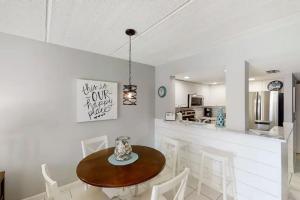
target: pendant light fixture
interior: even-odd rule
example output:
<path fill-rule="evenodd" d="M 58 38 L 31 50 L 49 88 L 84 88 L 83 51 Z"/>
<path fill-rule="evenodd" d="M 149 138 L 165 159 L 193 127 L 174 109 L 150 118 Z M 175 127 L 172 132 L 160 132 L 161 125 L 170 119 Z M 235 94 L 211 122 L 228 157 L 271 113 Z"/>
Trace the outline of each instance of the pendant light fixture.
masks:
<path fill-rule="evenodd" d="M 124 32 L 129 36 L 129 84 L 123 86 L 123 105 L 136 105 L 137 97 L 137 87 L 136 85 L 132 85 L 132 74 L 131 69 L 132 65 L 131 56 L 131 37 L 136 34 L 136 31 L 133 29 L 128 29 Z"/>

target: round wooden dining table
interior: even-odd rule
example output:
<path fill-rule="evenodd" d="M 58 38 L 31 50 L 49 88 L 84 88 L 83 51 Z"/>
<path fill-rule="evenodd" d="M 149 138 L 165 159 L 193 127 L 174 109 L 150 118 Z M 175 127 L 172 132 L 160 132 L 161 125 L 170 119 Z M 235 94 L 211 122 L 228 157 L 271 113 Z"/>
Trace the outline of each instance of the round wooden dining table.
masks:
<path fill-rule="evenodd" d="M 79 162 L 76 172 L 79 179 L 88 184 L 98 187 L 102 187 L 113 188 L 130 186 L 139 184 L 143 182 L 147 181 L 156 176 L 162 171 L 165 165 L 166 160 L 163 154 L 159 151 L 155 149 L 149 147 L 136 145 L 132 145 L 132 152 L 138 154 L 139 158 L 133 163 L 126 165 L 120 166 L 112 165 L 108 160 L 109 156 L 111 156 L 114 152 L 114 147 L 108 148 L 91 154 Z"/>

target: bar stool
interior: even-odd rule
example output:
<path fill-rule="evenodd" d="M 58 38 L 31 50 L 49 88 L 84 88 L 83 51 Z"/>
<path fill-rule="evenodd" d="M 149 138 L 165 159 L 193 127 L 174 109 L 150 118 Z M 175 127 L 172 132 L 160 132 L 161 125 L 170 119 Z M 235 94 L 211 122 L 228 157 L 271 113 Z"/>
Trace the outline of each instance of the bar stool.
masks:
<path fill-rule="evenodd" d="M 236 185 L 234 170 L 233 159 L 233 154 L 229 152 L 224 152 L 224 151 L 208 147 L 204 147 L 201 151 L 201 159 L 200 170 L 198 187 L 197 191 L 199 196 L 201 192 L 202 183 L 204 183 L 205 181 L 204 177 L 205 165 L 205 158 L 212 160 L 212 161 L 220 163 L 221 172 L 222 186 L 223 200 L 227 200 L 228 198 L 228 189 L 230 185 L 232 188 L 232 196 L 234 200 L 237 200 L 237 196 Z M 208 182 L 205 183 L 209 186 L 219 191 L 219 189 L 215 185 Z M 208 170 L 210 170 L 209 167 Z"/>
<path fill-rule="evenodd" d="M 142 183 L 142 188 L 143 186 L 147 188 L 148 188 L 158 184 L 160 184 L 167 181 L 172 179 L 173 178 L 185 169 L 185 163 L 181 162 L 182 157 L 184 157 L 185 152 L 185 148 L 189 145 L 185 142 L 177 138 L 173 138 L 166 136 L 162 136 L 159 138 L 159 142 L 158 149 L 162 152 L 163 152 L 166 158 L 166 165 L 164 170 L 156 177 L 146 183 L 146 185 Z"/>

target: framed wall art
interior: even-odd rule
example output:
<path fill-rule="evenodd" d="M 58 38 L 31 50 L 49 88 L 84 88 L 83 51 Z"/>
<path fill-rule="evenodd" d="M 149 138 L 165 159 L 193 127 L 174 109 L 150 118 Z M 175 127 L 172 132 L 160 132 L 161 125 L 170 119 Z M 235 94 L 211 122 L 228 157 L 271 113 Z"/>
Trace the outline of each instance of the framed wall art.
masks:
<path fill-rule="evenodd" d="M 114 82 L 101 81 L 91 80 L 77 79 L 77 122 L 84 122 L 89 121 L 104 120 L 117 119 L 118 101 L 118 83 Z"/>

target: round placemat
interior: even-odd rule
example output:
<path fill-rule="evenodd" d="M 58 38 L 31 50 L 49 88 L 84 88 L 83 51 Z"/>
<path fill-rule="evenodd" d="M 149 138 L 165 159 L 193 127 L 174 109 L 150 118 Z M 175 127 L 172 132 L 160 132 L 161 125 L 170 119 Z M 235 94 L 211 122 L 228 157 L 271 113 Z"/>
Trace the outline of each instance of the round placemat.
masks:
<path fill-rule="evenodd" d="M 138 154 L 137 154 L 133 152 L 132 151 L 130 155 L 131 157 L 131 158 L 127 160 L 123 161 L 116 160 L 114 154 L 113 154 L 110 156 L 109 156 L 108 160 L 110 164 L 118 166 L 128 165 L 135 162 L 139 158 Z"/>

